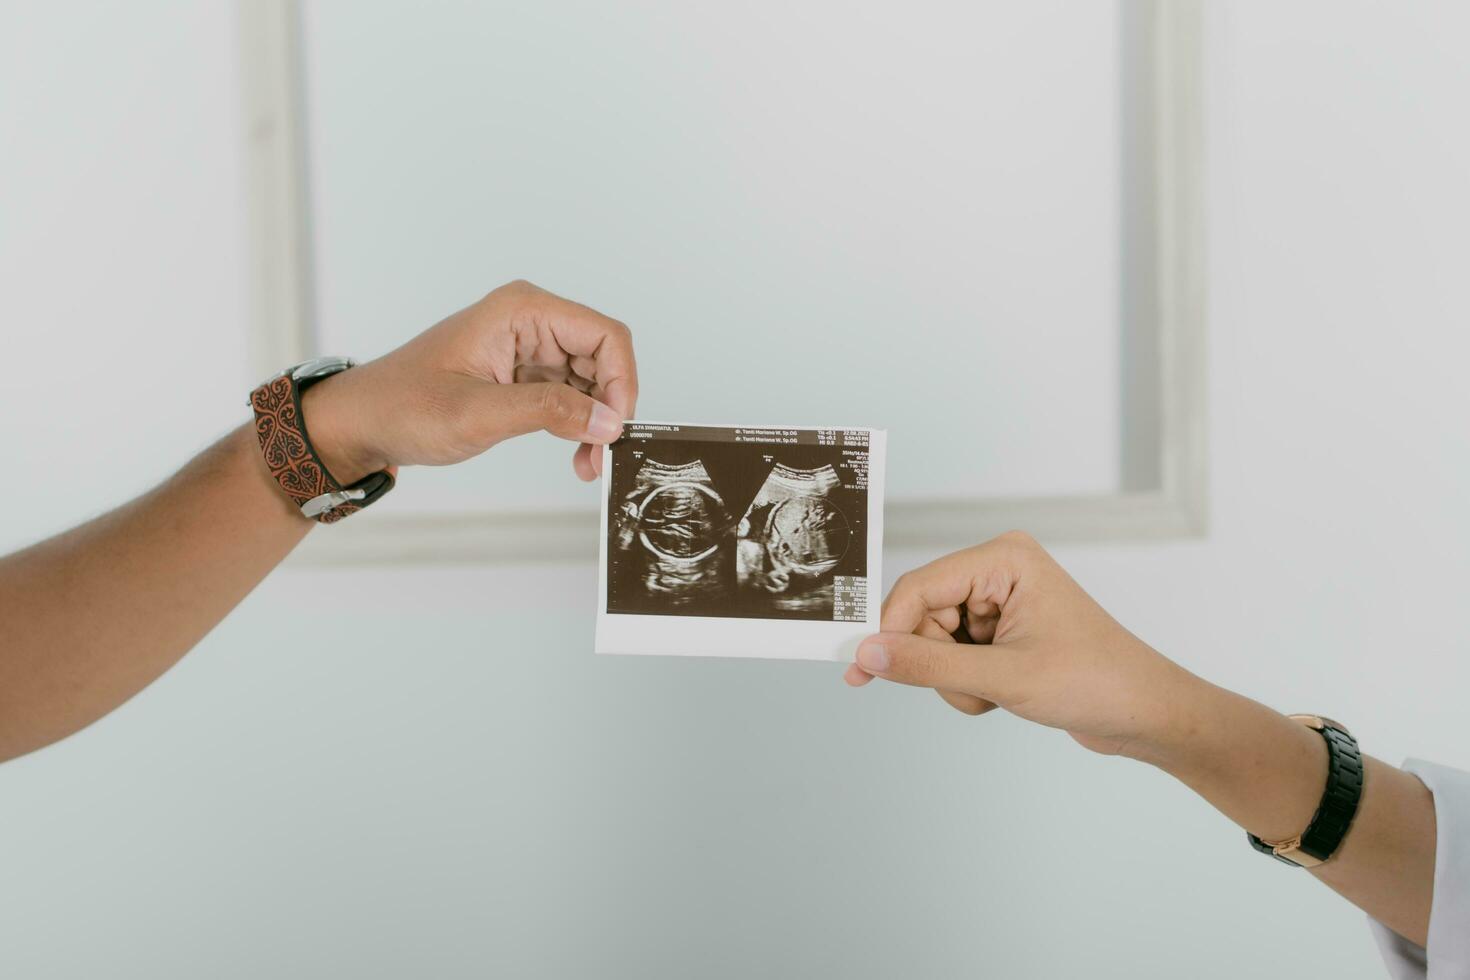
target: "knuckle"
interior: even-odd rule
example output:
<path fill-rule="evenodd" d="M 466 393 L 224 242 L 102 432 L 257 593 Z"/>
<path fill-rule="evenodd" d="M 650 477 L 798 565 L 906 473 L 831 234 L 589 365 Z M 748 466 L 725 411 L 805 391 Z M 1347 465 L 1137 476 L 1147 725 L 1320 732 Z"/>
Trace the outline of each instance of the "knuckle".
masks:
<path fill-rule="evenodd" d="M 1030 550 L 1039 548 L 1038 542 L 1027 532 L 1017 529 L 1013 529 L 1002 534 L 997 540 L 1016 548 Z"/>
<path fill-rule="evenodd" d="M 1012 560 L 1033 564 L 1038 557 L 1047 555 L 1045 550 L 1036 539 L 1026 532 L 1018 530 L 1008 532 L 996 539 L 995 543 L 1001 547 L 1001 553 L 1011 556 Z"/>
<path fill-rule="evenodd" d="M 525 301 L 539 293 L 539 289 L 526 279 L 518 278 L 501 285 L 488 294 L 487 299 L 493 298 L 514 301 Z"/>
<path fill-rule="evenodd" d="M 970 696 L 963 696 L 955 701 L 950 702 L 955 708 L 963 713 L 973 717 L 978 716 L 986 712 L 990 707 L 986 701 Z"/>
<path fill-rule="evenodd" d="M 542 417 L 550 423 L 576 421 L 577 414 L 576 401 L 573 397 L 572 389 L 564 385 L 553 383 L 545 383 L 540 394 L 540 410 Z"/>

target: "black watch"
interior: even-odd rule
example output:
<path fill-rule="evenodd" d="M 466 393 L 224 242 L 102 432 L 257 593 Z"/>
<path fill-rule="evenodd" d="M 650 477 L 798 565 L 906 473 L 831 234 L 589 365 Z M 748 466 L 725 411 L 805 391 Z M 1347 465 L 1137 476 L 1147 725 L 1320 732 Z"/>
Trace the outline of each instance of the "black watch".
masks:
<path fill-rule="evenodd" d="M 1298 837 L 1278 842 L 1268 842 L 1248 833 L 1249 841 L 1256 850 L 1272 855 L 1282 862 L 1299 867 L 1312 867 L 1327 861 L 1336 851 L 1345 837 L 1358 810 L 1364 783 L 1363 760 L 1356 740 L 1344 726 L 1328 718 L 1314 715 L 1290 715 L 1294 719 L 1321 733 L 1328 747 L 1328 774 L 1322 800 L 1306 829 Z"/>

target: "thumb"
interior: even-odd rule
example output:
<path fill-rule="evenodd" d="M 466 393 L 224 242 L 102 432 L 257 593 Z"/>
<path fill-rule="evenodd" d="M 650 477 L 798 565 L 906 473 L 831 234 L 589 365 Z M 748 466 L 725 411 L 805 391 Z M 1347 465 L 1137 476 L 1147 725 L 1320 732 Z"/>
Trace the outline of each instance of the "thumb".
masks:
<path fill-rule="evenodd" d="M 623 419 L 615 410 L 570 386 L 562 383 L 539 382 L 488 385 L 483 391 L 487 414 L 496 419 L 496 426 L 502 439 L 541 430 L 571 441 L 599 445 L 613 442 L 622 434 Z"/>
<path fill-rule="evenodd" d="M 868 638 L 859 646 L 856 664 L 869 673 L 895 682 L 968 694 L 993 702 L 1005 703 L 1016 681 L 1018 669 L 1016 652 L 991 645 L 944 642 L 908 633 L 884 632 Z"/>

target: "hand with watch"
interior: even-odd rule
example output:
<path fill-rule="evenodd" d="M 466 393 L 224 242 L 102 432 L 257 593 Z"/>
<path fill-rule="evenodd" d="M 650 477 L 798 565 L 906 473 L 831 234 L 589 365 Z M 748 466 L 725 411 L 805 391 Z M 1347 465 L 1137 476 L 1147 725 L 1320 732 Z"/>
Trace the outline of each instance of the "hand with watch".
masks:
<path fill-rule="evenodd" d="M 0 650 L 0 761 L 33 750 L 81 729 L 136 694 L 194 646 L 297 545 L 316 522 L 331 523 L 371 505 L 391 489 L 400 466 L 457 464 L 511 437 L 542 430 L 575 443 L 573 470 L 585 481 L 597 477 L 602 458 L 592 447 L 615 441 L 634 409 L 639 388 L 631 336 L 623 324 L 524 282 L 505 285 L 378 359 L 357 366 L 343 358 L 322 358 L 287 369 L 249 395 L 253 418 L 200 454 L 160 486 L 108 514 L 0 560 L 0 609 L 25 611 L 7 619 L 6 642 Z"/>
<path fill-rule="evenodd" d="M 1363 755 L 1345 725 L 1317 715 L 1285 716 L 1247 698 L 1210 684 L 1164 657 L 1113 620 L 1033 539 L 1015 532 L 948 556 L 901 576 L 883 603 L 882 632 L 864 642 L 845 678 L 854 687 L 876 678 L 935 689 L 949 705 L 974 716 L 999 708 L 1029 721 L 1064 730 L 1086 749 L 1146 762 L 1181 780 L 1245 830 L 1251 846 L 1291 866 L 1303 867 L 1399 935 L 1422 947 L 1427 934 L 1435 870 L 1436 836 L 1433 799 L 1425 785 L 1411 773 Z"/>
<path fill-rule="evenodd" d="M 591 447 L 614 441 L 636 404 L 637 380 L 631 337 L 623 324 L 519 281 L 492 292 L 484 300 L 452 316 L 381 359 L 360 367 L 346 357 L 321 357 L 288 368 L 250 392 L 256 435 L 270 474 L 305 517 L 331 524 L 374 503 L 393 488 L 397 466 L 416 464 L 445 465 L 463 461 L 512 436 L 542 429 L 581 444 L 574 455 L 574 469 L 584 481 L 598 477 L 602 458 Z"/>

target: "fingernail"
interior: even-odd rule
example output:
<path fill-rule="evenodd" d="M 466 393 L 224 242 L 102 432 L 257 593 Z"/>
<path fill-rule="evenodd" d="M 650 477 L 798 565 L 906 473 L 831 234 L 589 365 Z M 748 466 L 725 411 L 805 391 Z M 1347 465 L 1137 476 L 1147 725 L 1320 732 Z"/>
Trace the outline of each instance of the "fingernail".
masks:
<path fill-rule="evenodd" d="M 888 670 L 891 662 L 887 649 L 883 644 L 871 641 L 863 643 L 859 648 L 857 654 L 857 661 L 860 666 L 873 673 L 880 673 Z"/>
<path fill-rule="evenodd" d="M 621 433 L 623 421 L 616 411 L 597 401 L 593 407 L 588 427 L 588 434 L 592 441 L 610 443 L 616 440 Z"/>

